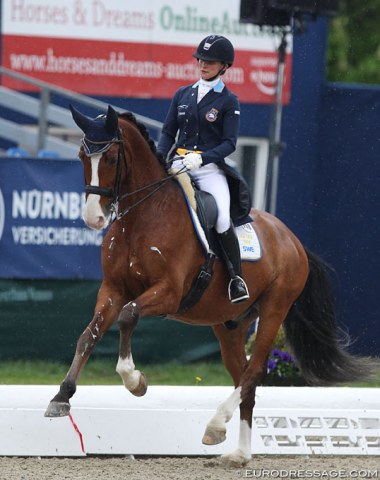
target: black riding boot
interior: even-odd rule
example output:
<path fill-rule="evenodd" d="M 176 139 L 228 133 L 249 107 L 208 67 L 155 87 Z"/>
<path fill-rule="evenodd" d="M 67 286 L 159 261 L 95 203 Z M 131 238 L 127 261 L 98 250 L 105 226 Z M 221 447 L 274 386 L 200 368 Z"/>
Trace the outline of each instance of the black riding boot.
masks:
<path fill-rule="evenodd" d="M 217 235 L 221 247 L 223 259 L 231 279 L 228 288 L 230 303 L 239 303 L 249 298 L 249 294 L 247 286 L 242 277 L 241 270 L 241 262 L 239 242 L 234 229 L 232 225 L 227 231 Z"/>

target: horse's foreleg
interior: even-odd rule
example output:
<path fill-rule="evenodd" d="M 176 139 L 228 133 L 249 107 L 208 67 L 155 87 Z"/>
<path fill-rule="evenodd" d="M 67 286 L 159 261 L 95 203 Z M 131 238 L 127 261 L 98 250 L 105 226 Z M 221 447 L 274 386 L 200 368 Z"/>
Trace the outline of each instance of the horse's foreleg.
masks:
<path fill-rule="evenodd" d="M 178 309 L 180 298 L 179 292 L 175 293 L 175 289 L 166 283 L 162 283 L 153 286 L 133 301 L 126 304 L 122 309 L 118 319 L 120 335 L 120 342 L 119 357 L 116 370 L 121 377 L 126 388 L 133 394 L 137 396 L 141 396 L 145 394 L 147 390 L 147 382 L 144 373 L 135 369 L 131 347 L 131 337 L 140 317 L 159 315 L 172 312 Z"/>
<path fill-rule="evenodd" d="M 103 316 L 99 313 L 97 313 L 81 335 L 78 340 L 75 354 L 70 368 L 63 382 L 61 383 L 59 392 L 51 401 L 45 413 L 45 416 L 50 417 L 58 417 L 68 415 L 70 410 L 70 406 L 69 399 L 74 395 L 76 388 L 77 380 L 83 367 L 90 355 L 99 338 L 102 323 L 104 322 Z"/>
<path fill-rule="evenodd" d="M 107 300 L 103 302 L 103 297 L 106 296 L 99 291 L 95 315 L 78 340 L 74 357 L 72 363 L 68 372 L 60 387 L 59 391 L 51 401 L 45 413 L 46 417 L 59 417 L 68 415 L 70 411 L 70 399 L 75 393 L 78 379 L 83 368 L 95 346 L 102 337 L 106 330 L 111 326 L 119 308 L 120 302 L 115 301 L 115 299 L 111 300 L 111 296 L 106 295 Z"/>
<path fill-rule="evenodd" d="M 137 396 L 141 396 L 145 394 L 147 389 L 147 384 L 145 374 L 136 369 L 133 360 L 131 348 L 131 337 L 139 319 L 139 314 L 136 302 L 130 302 L 124 306 L 119 316 L 118 320 L 120 335 L 120 340 L 119 357 L 116 369 L 117 372 L 121 377 L 126 388 L 133 394 Z"/>

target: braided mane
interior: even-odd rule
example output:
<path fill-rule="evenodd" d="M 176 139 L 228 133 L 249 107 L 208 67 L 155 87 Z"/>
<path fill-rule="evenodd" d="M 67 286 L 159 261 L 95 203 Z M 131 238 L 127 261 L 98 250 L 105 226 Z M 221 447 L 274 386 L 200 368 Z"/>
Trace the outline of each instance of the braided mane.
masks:
<path fill-rule="evenodd" d="M 155 155 L 160 162 L 161 164 L 161 160 L 160 155 L 157 155 L 157 151 L 155 143 L 150 137 L 147 127 L 142 123 L 138 121 L 133 113 L 127 111 L 119 114 L 119 117 L 128 121 L 136 126 L 145 140 L 148 144 L 150 148 L 150 149 Z"/>

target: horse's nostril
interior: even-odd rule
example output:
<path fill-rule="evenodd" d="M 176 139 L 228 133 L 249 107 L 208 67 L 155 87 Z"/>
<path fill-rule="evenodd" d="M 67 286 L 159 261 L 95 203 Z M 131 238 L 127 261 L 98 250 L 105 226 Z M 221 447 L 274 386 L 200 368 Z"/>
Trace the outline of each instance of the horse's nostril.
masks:
<path fill-rule="evenodd" d="M 102 215 L 97 215 L 93 216 L 88 214 L 88 212 L 84 212 L 83 219 L 86 224 L 91 228 L 98 230 L 99 230 L 105 227 L 106 223 L 106 218 Z"/>

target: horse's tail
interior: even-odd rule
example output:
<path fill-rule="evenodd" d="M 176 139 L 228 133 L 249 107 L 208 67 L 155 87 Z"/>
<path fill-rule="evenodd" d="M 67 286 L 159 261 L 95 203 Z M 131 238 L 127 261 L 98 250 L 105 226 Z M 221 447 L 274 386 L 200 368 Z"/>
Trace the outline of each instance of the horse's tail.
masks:
<path fill-rule="evenodd" d="M 284 324 L 286 340 L 292 352 L 303 377 L 307 383 L 314 385 L 329 385 L 344 382 L 348 382 L 368 379 L 373 375 L 374 369 L 379 367 L 374 359 L 354 356 L 346 351 L 349 344 L 349 337 L 337 326 L 334 305 L 334 298 L 329 276 L 328 266 L 319 257 L 306 250 L 309 262 L 309 274 L 305 288 L 289 312 Z"/>

